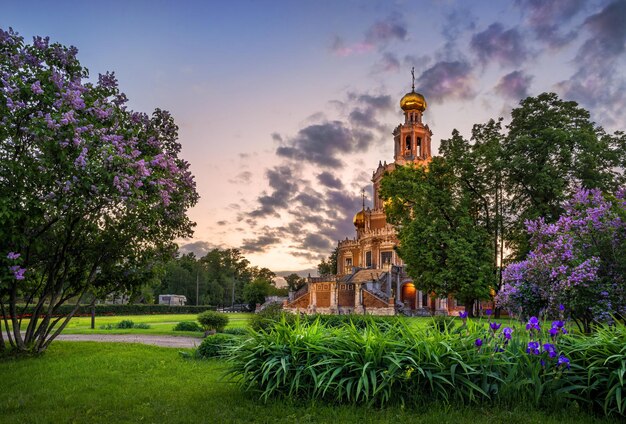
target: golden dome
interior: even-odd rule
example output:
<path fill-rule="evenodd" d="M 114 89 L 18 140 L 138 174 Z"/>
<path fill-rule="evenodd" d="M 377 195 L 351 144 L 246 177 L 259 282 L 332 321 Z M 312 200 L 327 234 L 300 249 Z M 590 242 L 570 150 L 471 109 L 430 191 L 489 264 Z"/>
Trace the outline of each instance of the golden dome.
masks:
<path fill-rule="evenodd" d="M 365 225 L 365 215 L 363 211 L 359 211 L 359 212 L 355 214 L 353 221 L 355 227 L 362 229 Z"/>
<path fill-rule="evenodd" d="M 423 95 L 414 91 L 413 91 L 403 96 L 400 102 L 400 106 L 404 111 L 415 110 L 419 110 L 423 112 L 426 109 L 427 105 L 426 101 Z"/>

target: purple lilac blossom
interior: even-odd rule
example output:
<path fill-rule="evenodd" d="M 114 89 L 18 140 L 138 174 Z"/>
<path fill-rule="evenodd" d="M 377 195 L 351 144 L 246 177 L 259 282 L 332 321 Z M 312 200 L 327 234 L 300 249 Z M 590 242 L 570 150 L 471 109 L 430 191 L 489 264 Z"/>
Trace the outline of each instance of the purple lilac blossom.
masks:
<path fill-rule="evenodd" d="M 9 267 L 10 270 L 13 274 L 15 279 L 18 280 L 22 280 L 26 277 L 24 277 L 24 273 L 26 272 L 26 269 L 16 265 L 17 266 L 13 266 Z"/>
<path fill-rule="evenodd" d="M 569 314 L 576 315 L 591 310 L 596 320 L 609 320 L 611 313 L 619 311 L 626 302 L 626 296 L 619 286 L 612 288 L 606 283 L 617 281 L 624 284 L 624 277 L 619 271 L 619 263 L 624 260 L 623 254 L 626 241 L 626 223 L 621 217 L 626 210 L 625 189 L 618 190 L 615 196 L 617 201 L 608 201 L 599 190 L 582 189 L 577 190 L 564 206 L 565 213 L 554 223 L 548 223 L 542 218 L 524 223 L 531 236 L 531 251 L 524 261 L 511 264 L 503 271 L 503 285 L 496 299 L 496 304 L 511 311 L 532 315 L 542 309 L 553 315 L 563 312 L 567 305 Z M 578 290 L 585 290 L 586 304 L 577 303 L 574 310 L 571 303 Z"/>

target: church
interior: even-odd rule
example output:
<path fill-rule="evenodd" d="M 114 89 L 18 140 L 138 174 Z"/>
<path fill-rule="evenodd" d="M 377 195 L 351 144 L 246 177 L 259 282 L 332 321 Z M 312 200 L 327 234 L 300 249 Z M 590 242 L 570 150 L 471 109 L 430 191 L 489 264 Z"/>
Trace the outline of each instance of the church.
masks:
<path fill-rule="evenodd" d="M 284 308 L 297 313 L 345 314 L 349 313 L 383 315 L 424 315 L 435 314 L 446 315 L 460 307 L 453 298 L 439 298 L 433 293 L 424 293 L 417 290 L 411 278 L 406 274 L 403 262 L 394 248 L 399 243 L 394 227 L 387 223 L 383 199 L 379 197 L 380 182 L 384 175 L 403 165 L 424 166 L 431 160 L 431 131 L 422 119 L 427 106 L 424 96 L 415 91 L 413 79 L 412 91 L 401 97 L 400 104 L 405 120 L 393 130 L 394 157 L 392 163 L 380 162 L 372 176 L 373 206 L 366 208 L 364 191 L 362 208 L 354 215 L 355 238 L 338 241 L 337 274 L 333 276 L 309 277 L 306 286 L 291 295 Z"/>

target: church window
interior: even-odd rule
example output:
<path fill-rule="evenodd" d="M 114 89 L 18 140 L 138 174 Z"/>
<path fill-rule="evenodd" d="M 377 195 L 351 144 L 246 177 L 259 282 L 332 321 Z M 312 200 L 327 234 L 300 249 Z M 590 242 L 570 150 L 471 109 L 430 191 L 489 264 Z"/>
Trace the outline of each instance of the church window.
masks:
<path fill-rule="evenodd" d="M 373 252 L 370 251 L 366 252 L 366 256 L 365 260 L 366 264 L 366 267 L 371 267 L 372 265 L 372 253 Z"/>
<path fill-rule="evenodd" d="M 419 136 L 417 139 L 417 156 L 422 156 L 422 140 Z"/>
<path fill-rule="evenodd" d="M 422 296 L 422 304 L 425 309 L 428 305 L 428 295 L 427 293 L 423 293 Z"/>
<path fill-rule="evenodd" d="M 392 252 L 390 251 L 386 252 L 381 252 L 381 264 L 383 265 L 387 264 L 391 264 L 392 258 Z"/>
<path fill-rule="evenodd" d="M 409 134 L 406 138 L 405 145 L 405 150 L 411 150 L 411 137 Z"/>

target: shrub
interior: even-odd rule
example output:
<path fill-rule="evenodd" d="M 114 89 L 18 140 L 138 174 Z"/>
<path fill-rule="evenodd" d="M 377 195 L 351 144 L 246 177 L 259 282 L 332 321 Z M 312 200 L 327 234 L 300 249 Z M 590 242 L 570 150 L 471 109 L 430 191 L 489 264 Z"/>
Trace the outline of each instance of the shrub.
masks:
<path fill-rule="evenodd" d="M 583 331 L 591 332 L 596 322 L 611 323 L 613 319 L 626 311 L 626 292 L 623 288 L 626 269 L 626 190 L 620 190 L 611 201 L 596 189 L 588 190 L 581 187 L 564 206 L 565 211 L 554 224 L 542 218 L 526 222 L 532 250 L 524 261 L 509 264 L 503 273 L 503 285 L 495 299 L 498 305 L 526 317 L 544 312 L 555 317 L 564 306 Z"/>
<path fill-rule="evenodd" d="M 173 331 L 185 331 L 198 332 L 203 330 L 201 326 L 195 322 L 191 321 L 183 321 L 178 323 L 174 326 Z"/>
<path fill-rule="evenodd" d="M 110 330 L 115 329 L 149 329 L 150 325 L 146 323 L 135 323 L 131 320 L 123 320 L 115 324 L 108 324 L 100 326 L 100 329 Z"/>
<path fill-rule="evenodd" d="M 254 331 L 267 331 L 274 326 L 274 325 L 282 320 L 289 324 L 293 324 L 296 320 L 296 315 L 283 311 L 282 306 L 283 305 L 277 304 L 270 305 L 260 312 L 256 313 L 249 321 L 250 328 Z"/>
<path fill-rule="evenodd" d="M 206 331 L 214 330 L 217 332 L 221 332 L 225 328 L 228 323 L 229 319 L 227 315 L 225 314 L 213 311 L 206 311 L 200 314 L 199 314 L 197 319 L 200 324 L 204 329 Z"/>
<path fill-rule="evenodd" d="M 131 320 L 123 320 L 118 323 L 117 322 L 116 328 L 121 329 L 132 329 L 134 326 L 135 325 L 133 321 Z"/>
<path fill-rule="evenodd" d="M 227 356 L 229 352 L 229 348 L 236 344 L 237 338 L 230 335 L 222 334 L 215 334 L 205 338 L 197 349 L 196 352 L 196 356 L 203 359 L 210 358 Z"/>
<path fill-rule="evenodd" d="M 228 328 L 223 330 L 222 333 L 237 336 L 241 336 L 246 335 L 249 333 L 248 329 L 247 329 L 243 327 L 236 327 L 234 328 Z"/>

